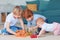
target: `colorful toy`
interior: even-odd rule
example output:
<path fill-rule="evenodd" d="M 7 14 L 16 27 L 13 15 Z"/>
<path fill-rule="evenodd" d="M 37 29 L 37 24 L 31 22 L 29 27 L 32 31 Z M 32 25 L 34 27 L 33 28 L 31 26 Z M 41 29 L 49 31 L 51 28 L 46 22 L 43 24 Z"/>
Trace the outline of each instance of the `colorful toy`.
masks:
<path fill-rule="evenodd" d="M 26 32 L 25 30 L 17 30 L 16 32 L 16 36 L 19 37 L 24 37 L 29 36 L 33 33 L 30 32 Z"/>
<path fill-rule="evenodd" d="M 28 33 L 24 30 L 17 30 L 16 32 L 16 36 L 19 37 L 26 37 Z"/>
<path fill-rule="evenodd" d="M 37 35 L 35 34 L 30 35 L 31 38 L 37 38 Z"/>

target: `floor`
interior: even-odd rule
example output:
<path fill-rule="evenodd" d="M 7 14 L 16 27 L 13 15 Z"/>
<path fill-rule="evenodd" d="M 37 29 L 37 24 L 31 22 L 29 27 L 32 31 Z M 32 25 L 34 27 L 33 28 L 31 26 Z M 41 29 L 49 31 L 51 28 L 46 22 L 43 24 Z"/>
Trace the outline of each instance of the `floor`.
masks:
<path fill-rule="evenodd" d="M 13 35 L 0 35 L 0 40 L 60 40 L 60 34 L 59 36 L 55 36 L 51 33 L 46 33 L 46 35 L 42 37 L 38 38 L 34 38 L 26 37 L 25 38 L 17 37 Z M 0 25 L 0 29 L 4 28 L 3 27 L 3 25 Z"/>
<path fill-rule="evenodd" d="M 34 39 L 29 37 L 21 38 L 22 37 L 17 37 L 13 35 L 0 35 L 0 40 L 60 40 L 60 36 L 56 36 L 49 34 L 46 35 L 46 36 L 38 38 L 34 38 Z"/>

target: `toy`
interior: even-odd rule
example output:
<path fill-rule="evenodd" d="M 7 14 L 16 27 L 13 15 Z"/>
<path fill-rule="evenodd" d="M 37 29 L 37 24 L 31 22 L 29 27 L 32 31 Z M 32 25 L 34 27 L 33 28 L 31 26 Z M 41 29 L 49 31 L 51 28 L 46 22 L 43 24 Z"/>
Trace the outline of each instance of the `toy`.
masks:
<path fill-rule="evenodd" d="M 19 37 L 26 37 L 28 33 L 24 30 L 17 30 L 16 32 L 16 36 Z"/>
<path fill-rule="evenodd" d="M 16 36 L 19 37 L 24 37 L 29 36 L 33 33 L 30 32 L 26 32 L 25 30 L 17 30 L 16 32 Z"/>
<path fill-rule="evenodd" d="M 31 38 L 37 38 L 37 35 L 35 34 L 30 35 Z"/>

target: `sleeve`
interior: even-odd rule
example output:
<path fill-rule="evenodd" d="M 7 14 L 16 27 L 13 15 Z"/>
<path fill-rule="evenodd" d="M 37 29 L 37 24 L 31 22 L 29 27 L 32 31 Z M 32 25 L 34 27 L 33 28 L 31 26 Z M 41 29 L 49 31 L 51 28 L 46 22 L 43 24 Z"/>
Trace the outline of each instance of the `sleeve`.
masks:
<path fill-rule="evenodd" d="M 44 26 L 43 25 L 42 30 L 45 30 L 47 28 Z"/>
<path fill-rule="evenodd" d="M 6 22 L 11 22 L 11 19 L 8 15 L 6 18 Z"/>
<path fill-rule="evenodd" d="M 42 19 L 46 20 L 46 17 L 42 15 L 40 15 L 40 18 L 44 18 Z"/>
<path fill-rule="evenodd" d="M 31 25 L 29 21 L 27 24 L 28 27 L 31 27 Z"/>

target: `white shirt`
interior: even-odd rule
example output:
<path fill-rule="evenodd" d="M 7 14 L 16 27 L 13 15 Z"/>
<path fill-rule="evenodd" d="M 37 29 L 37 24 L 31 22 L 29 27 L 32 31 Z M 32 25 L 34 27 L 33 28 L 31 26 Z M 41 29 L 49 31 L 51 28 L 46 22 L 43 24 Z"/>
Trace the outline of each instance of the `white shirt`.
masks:
<path fill-rule="evenodd" d="M 6 23 L 9 22 L 10 24 L 10 26 L 14 26 L 18 20 L 18 19 L 13 17 L 13 13 L 10 13 L 6 18 L 6 19 L 4 26 L 5 28 L 7 24 Z"/>
<path fill-rule="evenodd" d="M 28 20 L 27 26 L 30 27 L 32 26 L 36 26 L 36 20 L 39 18 L 44 18 L 42 19 L 46 20 L 46 17 L 42 15 L 37 14 L 33 14 L 33 20 L 29 21 Z"/>
<path fill-rule="evenodd" d="M 44 23 L 42 26 L 42 30 L 49 31 L 51 32 L 52 30 L 53 32 L 54 26 L 53 22 L 52 24 Z"/>

